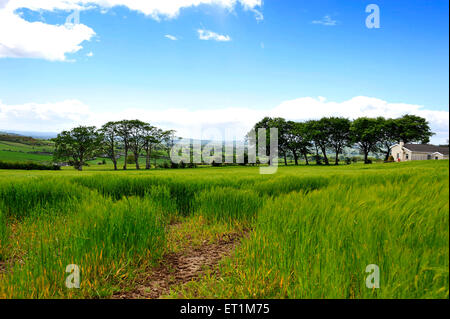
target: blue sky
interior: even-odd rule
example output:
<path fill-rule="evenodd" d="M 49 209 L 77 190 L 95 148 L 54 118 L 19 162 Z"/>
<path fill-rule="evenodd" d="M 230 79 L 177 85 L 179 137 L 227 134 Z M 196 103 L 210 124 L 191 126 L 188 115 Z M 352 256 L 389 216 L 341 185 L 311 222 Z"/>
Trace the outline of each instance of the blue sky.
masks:
<path fill-rule="evenodd" d="M 80 25 L 86 27 L 75 36 L 70 30 L 52 39 L 51 31 L 29 37 L 20 33 L 24 43 L 10 43 L 5 33 L 14 33 L 14 26 L 0 23 L 0 129 L 20 129 L 25 125 L 39 131 L 51 131 L 74 125 L 76 121 L 102 123 L 101 119 L 138 114 L 146 120 L 175 125 L 184 135 L 183 127 L 194 125 L 199 116 L 204 123 L 211 117 L 220 117 L 210 123 L 243 127 L 259 118 L 243 121 L 241 117 L 281 114 L 296 119 L 314 117 L 313 107 L 319 116 L 331 113 L 350 117 L 355 109 L 361 112 L 373 110 L 378 115 L 395 116 L 404 113 L 425 114 L 439 133 L 439 142 L 448 137 L 449 81 L 449 5 L 448 1 L 379 1 L 337 0 L 333 1 L 255 0 L 219 0 L 215 3 L 176 8 L 175 15 L 165 12 L 166 8 L 149 12 L 149 7 L 127 7 L 127 0 L 123 0 L 124 6 L 85 8 L 80 14 Z M 25 27 L 37 29 L 37 23 L 54 27 L 64 24 L 73 7 L 66 4 L 87 6 L 84 1 L 61 0 L 62 4 L 50 9 L 44 5 L 36 9 L 25 0 L 24 7 L 15 8 L 14 14 L 22 20 Z M 380 9 L 380 29 L 368 29 L 365 24 L 367 4 L 376 3 Z M 171 121 L 171 113 L 177 110 L 192 120 L 185 125 L 179 119 Z M 28 44 L 40 36 L 45 37 L 45 45 L 34 47 Z M 0 0 L 0 15 L 11 4 L 6 0 Z M 199 39 L 199 30 L 211 32 L 208 40 Z M 61 48 L 57 45 L 72 36 L 74 41 Z M 227 41 L 216 41 L 212 35 L 226 37 Z M 24 114 L 27 109 L 34 114 L 35 121 Z M 235 116 L 223 119 L 231 111 Z M 77 114 L 72 108 L 83 110 Z"/>

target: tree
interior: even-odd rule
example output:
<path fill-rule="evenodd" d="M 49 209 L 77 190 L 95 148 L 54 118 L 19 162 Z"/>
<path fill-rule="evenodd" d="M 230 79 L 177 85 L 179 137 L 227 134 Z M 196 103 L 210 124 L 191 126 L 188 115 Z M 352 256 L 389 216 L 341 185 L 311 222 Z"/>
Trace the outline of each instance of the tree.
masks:
<path fill-rule="evenodd" d="M 168 155 L 169 159 L 171 150 L 175 144 L 175 130 L 168 130 L 166 131 L 162 131 L 160 136 L 163 147 L 166 151 Z"/>
<path fill-rule="evenodd" d="M 322 152 L 326 165 L 329 165 L 329 161 L 326 152 L 329 145 L 329 124 L 327 118 L 323 118 L 320 120 L 311 120 L 306 123 L 311 138 L 315 145 L 316 149 L 316 153 L 318 153 L 317 151 L 319 148 Z M 316 162 L 318 162 L 318 154 L 316 154 Z"/>
<path fill-rule="evenodd" d="M 410 143 L 419 142 L 423 144 L 429 143 L 430 137 L 434 135 L 431 131 L 429 124 L 426 119 L 418 116 L 412 115 L 405 115 L 397 120 L 396 121 L 398 128 L 398 141 L 403 141 L 405 144 Z"/>
<path fill-rule="evenodd" d="M 305 123 L 301 123 L 290 121 L 288 121 L 288 131 L 286 139 L 287 139 L 287 146 L 293 155 L 295 163 L 295 165 L 299 165 L 298 164 L 299 153 L 304 156 L 307 165 L 309 165 L 308 158 L 308 153 L 311 151 L 309 150 L 312 145 L 310 137 L 308 131 L 308 129 Z"/>
<path fill-rule="evenodd" d="M 288 125 L 285 119 L 281 118 L 274 118 L 266 117 L 254 125 L 254 128 L 256 136 L 256 141 L 260 140 L 258 139 L 258 128 L 266 128 L 266 156 L 270 156 L 270 129 L 274 128 L 278 129 L 278 147 L 279 153 L 284 157 L 285 166 L 287 166 L 287 153 L 289 149 L 287 143 L 287 137 L 289 130 Z M 270 165 L 270 159 L 269 162 Z"/>
<path fill-rule="evenodd" d="M 386 119 L 382 117 L 377 118 L 380 131 L 380 148 L 383 148 L 385 153 L 385 161 L 388 161 L 390 153 L 391 146 L 396 143 L 400 141 L 400 137 L 398 123 L 398 119 Z"/>
<path fill-rule="evenodd" d="M 81 171 L 87 160 L 94 158 L 98 154 L 102 144 L 103 136 L 97 132 L 95 126 L 80 126 L 68 131 L 64 131 L 57 136 L 53 141 L 55 142 L 54 161 L 64 160 L 69 160 L 73 162 L 73 167 Z"/>
<path fill-rule="evenodd" d="M 140 168 L 139 161 L 139 157 L 146 142 L 145 137 L 144 139 L 145 128 L 148 124 L 143 122 L 139 120 L 132 120 L 128 122 L 130 128 L 129 135 L 129 145 L 130 149 L 133 153 L 135 160 L 136 165 L 136 169 L 139 170 Z"/>
<path fill-rule="evenodd" d="M 363 153 L 364 155 L 364 163 L 369 164 L 368 157 L 369 152 L 374 152 L 378 151 L 378 145 L 382 137 L 381 136 L 380 124 L 379 120 L 372 118 L 363 117 L 355 120 L 353 122 L 350 129 L 352 142 L 357 144 Z"/>
<path fill-rule="evenodd" d="M 335 165 L 338 165 L 339 160 L 338 157 L 342 152 L 344 147 L 351 145 L 351 141 L 350 132 L 351 121 L 345 118 L 334 117 L 331 117 L 323 119 L 327 126 L 328 142 L 330 146 L 334 151 L 336 157 L 335 160 Z"/>
<path fill-rule="evenodd" d="M 130 140 L 131 138 L 130 133 L 131 129 L 131 125 L 130 121 L 126 120 L 121 120 L 123 121 L 118 122 L 117 132 L 120 138 L 124 148 L 124 159 L 125 157 L 123 169 L 126 170 L 127 168 L 127 161 L 128 153 L 130 146 Z"/>
<path fill-rule="evenodd" d="M 104 124 L 99 131 L 103 137 L 103 144 L 104 150 L 113 163 L 114 165 L 114 170 L 117 170 L 117 150 L 119 122 L 109 122 Z"/>
<path fill-rule="evenodd" d="M 156 145 L 158 145 L 161 141 L 163 131 L 162 130 L 148 124 L 144 128 L 144 149 L 146 153 L 146 169 L 150 169 L 151 167 L 150 160 L 152 151 Z"/>

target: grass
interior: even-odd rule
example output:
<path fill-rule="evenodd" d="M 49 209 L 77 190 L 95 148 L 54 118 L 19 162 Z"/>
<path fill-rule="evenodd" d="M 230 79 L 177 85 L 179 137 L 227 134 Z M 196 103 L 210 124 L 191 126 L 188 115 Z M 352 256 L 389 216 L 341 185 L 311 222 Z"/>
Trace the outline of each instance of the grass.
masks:
<path fill-rule="evenodd" d="M 281 196 L 266 204 L 260 213 L 252 236 L 244 242 L 235 260 L 231 260 L 224 266 L 222 280 L 207 281 L 184 289 L 187 297 L 206 297 L 214 290 L 217 297 L 225 298 L 448 298 L 448 242 L 449 209 L 448 204 L 448 179 L 419 176 L 409 180 L 407 184 L 369 185 L 359 188 L 348 184 L 339 184 L 307 194 L 303 192 L 295 192 Z M 365 267 L 370 264 L 377 264 L 381 270 L 381 289 L 373 290 L 365 288 Z M 427 188 L 420 187 L 425 184 Z"/>
<path fill-rule="evenodd" d="M 53 155 L 38 154 L 23 152 L 14 151 L 0 150 L 0 160 L 4 161 L 21 162 L 52 162 L 53 158 Z"/>
<path fill-rule="evenodd" d="M 0 161 L 11 162 L 24 162 L 47 163 L 53 163 L 53 157 L 54 145 L 53 142 L 43 140 L 37 140 L 25 137 L 15 136 L 9 136 L 7 137 L 13 140 L 1 140 L 6 137 L 0 134 Z M 89 166 L 84 169 L 99 170 L 111 170 L 113 166 L 111 159 L 105 159 L 107 165 L 98 165 L 98 163 L 102 163 L 103 158 L 99 158 L 86 162 Z M 168 160 L 162 158 L 151 158 L 151 164 L 161 165 Z M 118 160 L 118 168 L 122 168 L 124 161 L 124 156 Z M 145 158 L 141 156 L 139 163 L 143 169 L 145 166 Z M 160 152 L 155 152 L 156 155 L 161 157 L 167 155 Z M 135 165 L 133 164 L 128 164 L 132 169 Z M 23 139 L 22 143 L 18 142 Z M 32 139 L 29 141 L 26 139 Z"/>
<path fill-rule="evenodd" d="M 168 253 L 180 251 L 186 245 L 198 246 L 205 242 L 213 242 L 224 235 L 244 231 L 248 233 L 233 255 L 222 262 L 219 275 L 210 273 L 188 284 L 175 287 L 167 297 L 209 298 L 449 298 L 449 165 L 447 160 L 369 165 L 280 167 L 276 175 L 260 175 L 258 167 L 222 167 L 172 170 L 124 171 L 99 170 L 92 166 L 81 172 L 66 168 L 61 171 L 32 171 L 0 170 L 0 261 L 6 265 L 6 271 L 0 273 L 0 298 L 108 298 L 116 292 L 134 288 L 138 277 L 148 273 Z M 64 284 L 67 264 L 79 264 L 82 272 L 81 289 L 67 289 Z M 365 267 L 376 263 L 380 268 L 380 289 L 368 289 L 365 285 Z"/>
<path fill-rule="evenodd" d="M 48 145 L 32 145 L 9 141 L 1 141 L 0 139 L 0 150 L 5 150 L 19 152 L 44 152 L 51 153 L 55 150 L 54 149 L 53 145 L 49 143 Z"/>

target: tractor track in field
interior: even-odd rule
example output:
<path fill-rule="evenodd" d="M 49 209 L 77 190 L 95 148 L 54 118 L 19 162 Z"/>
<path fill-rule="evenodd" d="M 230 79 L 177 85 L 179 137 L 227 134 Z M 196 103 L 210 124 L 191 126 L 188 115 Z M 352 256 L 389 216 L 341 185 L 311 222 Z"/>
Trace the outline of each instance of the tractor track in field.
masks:
<path fill-rule="evenodd" d="M 204 244 L 199 247 L 189 247 L 178 253 L 168 253 L 158 267 L 151 272 L 147 278 L 143 278 L 136 289 L 130 292 L 124 292 L 118 293 L 113 296 L 114 299 L 156 299 L 169 293 L 171 287 L 178 285 L 187 283 L 198 278 L 206 269 L 210 269 L 217 273 L 217 265 L 222 258 L 229 256 L 240 241 L 244 234 L 233 233 L 225 236 L 215 243 L 209 244 Z"/>

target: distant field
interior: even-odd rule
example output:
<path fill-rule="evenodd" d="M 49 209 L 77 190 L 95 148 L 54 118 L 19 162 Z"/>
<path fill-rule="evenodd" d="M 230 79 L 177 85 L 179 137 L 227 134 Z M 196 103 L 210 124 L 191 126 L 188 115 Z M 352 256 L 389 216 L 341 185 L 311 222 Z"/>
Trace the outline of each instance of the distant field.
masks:
<path fill-rule="evenodd" d="M 45 152 L 52 153 L 54 148 L 50 145 L 30 145 L 19 143 L 14 142 L 0 141 L 0 150 L 7 150 L 21 152 Z"/>
<path fill-rule="evenodd" d="M 424 161 L 416 162 L 364 165 L 280 167 L 276 175 L 260 175 L 258 167 L 230 167 L 136 171 L 109 171 L 92 166 L 81 173 L 69 167 L 59 171 L 0 171 L 0 297 L 9 298 L 106 298 L 129 294 L 134 297 L 193 298 L 449 298 L 449 161 Z M 209 262 L 190 280 L 170 280 L 170 268 L 167 273 L 167 288 L 157 290 L 152 279 L 162 266 L 171 263 L 167 256 L 186 256 L 204 253 Z M 69 263 L 79 265 L 82 273 L 80 290 L 65 288 L 66 267 Z M 366 267 L 374 263 L 380 268 L 380 289 L 366 288 Z M 217 263 L 208 252 L 225 250 L 227 246 L 231 250 Z M 188 267 L 174 270 L 180 278 Z"/>
<path fill-rule="evenodd" d="M 0 140 L 0 161 L 23 162 L 51 162 L 53 149 L 52 143 L 45 141 L 40 141 L 31 139 L 36 143 L 40 144 L 27 144 L 11 141 L 6 141 Z"/>
<path fill-rule="evenodd" d="M 45 145 L 32 145 L 8 141 L 0 141 L 0 161 L 17 162 L 26 162 L 49 163 L 53 162 L 53 155 L 52 157 L 53 147 L 52 143 Z M 91 166 L 86 169 L 103 170 L 109 170 L 113 168 L 112 161 L 109 159 L 105 159 L 107 165 L 97 165 L 103 161 L 103 158 L 97 158 L 97 159 L 86 162 Z M 145 158 L 141 157 L 139 162 L 141 167 L 145 167 Z M 124 161 L 123 157 L 118 160 L 118 166 L 122 168 Z M 156 160 L 156 164 L 163 164 L 166 160 L 157 158 Z M 150 159 L 153 166 L 155 162 L 155 159 L 154 158 Z M 49 143 L 46 140 L 45 143 Z M 132 167 L 133 165 L 128 165 Z"/>
<path fill-rule="evenodd" d="M 0 160 L 4 161 L 19 162 L 25 162 L 29 161 L 36 162 L 52 162 L 52 155 L 48 155 L 36 154 L 20 152 L 13 152 L 2 150 L 0 150 Z"/>

